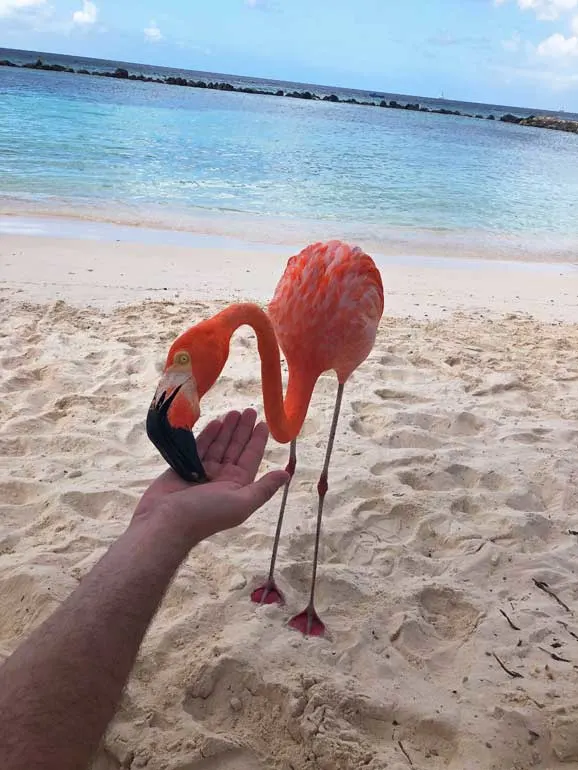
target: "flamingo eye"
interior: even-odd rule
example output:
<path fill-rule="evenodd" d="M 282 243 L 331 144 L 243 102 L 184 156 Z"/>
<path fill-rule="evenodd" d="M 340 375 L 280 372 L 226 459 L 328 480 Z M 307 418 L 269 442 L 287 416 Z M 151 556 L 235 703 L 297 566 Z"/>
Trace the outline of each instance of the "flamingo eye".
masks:
<path fill-rule="evenodd" d="M 184 351 L 180 351 L 175 355 L 174 359 L 174 363 L 182 366 L 191 364 L 191 358 L 188 352 Z"/>

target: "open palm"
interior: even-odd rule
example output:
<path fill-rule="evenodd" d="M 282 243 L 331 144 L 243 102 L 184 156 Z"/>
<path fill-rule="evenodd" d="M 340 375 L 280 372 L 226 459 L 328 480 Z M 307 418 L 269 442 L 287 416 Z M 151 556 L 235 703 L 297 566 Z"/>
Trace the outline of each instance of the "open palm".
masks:
<path fill-rule="evenodd" d="M 198 452 L 210 480 L 204 484 L 193 485 L 183 480 L 172 470 L 167 470 L 153 482 L 144 494 L 135 511 L 135 517 L 149 516 L 161 507 L 166 514 L 175 514 L 186 532 L 190 530 L 194 539 L 201 539 L 221 530 L 236 526 L 246 520 L 251 514 L 268 501 L 288 479 L 286 471 L 273 471 L 254 481 L 262 460 L 269 433 L 265 423 L 256 424 L 256 412 L 250 408 L 241 413 L 232 410 L 221 420 L 215 420 L 208 424 L 197 438 Z"/>

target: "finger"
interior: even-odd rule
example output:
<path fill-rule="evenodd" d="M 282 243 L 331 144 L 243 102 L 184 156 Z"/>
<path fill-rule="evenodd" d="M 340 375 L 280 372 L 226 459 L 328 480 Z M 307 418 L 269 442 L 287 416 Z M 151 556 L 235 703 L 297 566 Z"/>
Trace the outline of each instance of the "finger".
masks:
<path fill-rule="evenodd" d="M 253 435 L 257 414 L 254 409 L 246 409 L 241 415 L 240 419 L 232 436 L 229 444 L 224 453 L 223 462 L 228 462 L 236 464 Z"/>
<path fill-rule="evenodd" d="M 289 479 L 289 474 L 285 471 L 280 470 L 267 473 L 255 482 L 245 487 L 238 493 L 244 497 L 245 503 L 249 509 L 251 514 L 271 499 L 274 495 Z"/>
<path fill-rule="evenodd" d="M 203 460 L 210 461 L 221 463 L 225 452 L 230 442 L 234 432 L 240 419 L 240 413 L 237 411 L 231 411 L 223 418 L 220 429 L 217 435 L 206 451 Z"/>
<path fill-rule="evenodd" d="M 269 431 L 266 423 L 261 422 L 255 428 L 250 439 L 238 460 L 237 465 L 243 469 L 252 481 L 255 477 L 263 458 L 265 448 L 269 435 Z"/>
<path fill-rule="evenodd" d="M 196 438 L 197 449 L 201 459 L 203 459 L 208 449 L 217 436 L 222 426 L 222 420 L 216 419 L 208 423 L 198 436 Z"/>

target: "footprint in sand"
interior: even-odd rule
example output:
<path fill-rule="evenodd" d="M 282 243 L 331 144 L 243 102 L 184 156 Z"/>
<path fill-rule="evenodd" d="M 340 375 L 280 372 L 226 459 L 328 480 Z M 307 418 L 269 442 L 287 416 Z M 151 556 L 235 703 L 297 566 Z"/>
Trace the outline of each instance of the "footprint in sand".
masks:
<path fill-rule="evenodd" d="M 366 501 L 353 511 L 353 515 L 362 525 L 364 530 L 375 535 L 386 544 L 397 544 L 409 541 L 414 533 L 419 520 L 424 514 L 423 508 L 413 503 L 397 503 L 393 505 L 384 499 L 377 499 Z"/>
<path fill-rule="evenodd" d="M 406 391 L 387 388 L 381 388 L 374 391 L 375 395 L 384 401 L 403 402 L 405 404 L 422 402 L 428 400 Z"/>
<path fill-rule="evenodd" d="M 547 429 L 538 428 L 509 434 L 500 438 L 500 441 L 505 443 L 511 441 L 524 444 L 531 445 L 546 441 L 551 431 Z"/>
<path fill-rule="evenodd" d="M 19 481 L 10 481 L 8 482 L 0 483 L 0 500 L 2 504 L 7 504 L 17 506 L 25 505 L 34 502 L 38 502 L 48 488 L 36 482 L 30 483 Z"/>
<path fill-rule="evenodd" d="M 25 372 L 20 371 L 13 376 L 5 380 L 0 389 L 5 393 L 19 393 L 32 388 L 48 376 L 48 369 L 46 368 L 30 370 Z"/>
<path fill-rule="evenodd" d="M 385 548 L 385 544 L 379 534 L 373 531 L 349 530 L 326 533 L 324 547 L 324 564 L 346 564 L 351 567 L 360 566 L 366 567 L 374 564 L 379 555 Z M 380 569 L 380 574 L 385 577 L 384 573 Z"/>
<path fill-rule="evenodd" d="M 481 616 L 481 612 L 452 588 L 428 586 L 417 595 L 417 602 L 418 610 L 425 621 L 433 627 L 440 638 L 451 640 L 465 640 L 473 633 Z"/>
<path fill-rule="evenodd" d="M 481 611 L 464 598 L 460 593 L 450 588 L 430 585 L 422 589 L 415 597 L 414 609 L 410 614 L 404 613 L 398 621 L 398 625 L 390 636 L 391 642 L 405 658 L 420 670 L 429 658 L 436 657 L 436 665 L 451 667 L 453 658 L 452 650 L 455 644 L 467 641 L 475 631 L 482 616 Z"/>
<path fill-rule="evenodd" d="M 390 460 L 379 462 L 370 467 L 370 473 L 376 476 L 380 476 L 385 475 L 396 468 L 402 468 L 414 465 L 418 466 L 430 464 L 436 459 L 435 453 L 427 454 L 421 454 L 417 452 L 414 454 L 410 454 L 406 456 L 394 458 Z"/>
<path fill-rule="evenodd" d="M 397 430 L 390 434 L 385 440 L 380 442 L 380 444 L 395 449 L 438 449 L 443 443 L 429 432 L 418 428 L 409 428 Z"/>
<path fill-rule="evenodd" d="M 70 507 L 80 515 L 97 519 L 123 519 L 130 515 L 134 507 L 136 497 L 120 490 L 109 490 L 111 491 L 93 492 L 70 491 L 60 495 L 60 503 Z"/>
<path fill-rule="evenodd" d="M 508 481 L 496 472 L 492 471 L 483 474 L 469 466 L 458 464 L 452 464 L 443 470 L 430 472 L 425 474 L 412 471 L 399 472 L 398 477 L 401 483 L 419 491 L 448 491 L 460 488 L 470 489 L 480 487 L 488 489 L 506 489 L 509 485 Z"/>
<path fill-rule="evenodd" d="M 402 366 L 407 365 L 406 359 L 397 355 L 392 353 L 387 354 L 382 356 L 377 359 L 378 364 L 384 367 L 398 366 Z"/>
<path fill-rule="evenodd" d="M 506 501 L 507 506 L 514 510 L 524 512 L 533 512 L 538 513 L 546 511 L 546 506 L 542 498 L 532 490 L 525 491 L 526 492 L 508 497 Z"/>
<path fill-rule="evenodd" d="M 475 436 L 486 427 L 486 422 L 469 412 L 453 413 L 455 412 L 436 413 L 417 411 L 408 411 L 397 414 L 394 423 L 414 427 L 434 434 L 438 436 Z"/>
<path fill-rule="evenodd" d="M 481 396 L 497 395 L 507 393 L 511 391 L 524 391 L 528 388 L 519 377 L 508 373 L 502 373 L 498 372 L 490 375 L 484 380 L 471 388 L 472 395 L 480 397 Z M 465 389 L 470 391 L 470 388 Z"/>
<path fill-rule="evenodd" d="M 211 758 L 220 762 L 203 764 L 200 759 L 185 766 L 191 770 L 207 770 L 211 768 L 233 770 L 264 770 L 269 766 L 267 762 L 274 759 L 281 744 L 287 740 L 286 725 L 291 716 L 292 695 L 286 687 L 264 681 L 260 674 L 247 663 L 230 657 L 222 657 L 218 660 L 205 663 L 190 678 L 191 683 L 184 693 L 183 709 L 195 720 L 214 733 L 218 741 L 222 739 L 231 746 Z M 298 763 L 304 760 L 303 747 L 295 746 L 294 760 Z M 234 748 L 230 744 L 236 740 L 236 734 L 245 746 Z M 266 747 L 268 755 L 260 760 L 258 748 Z"/>
<path fill-rule="evenodd" d="M 352 404 L 352 410 L 356 416 L 350 421 L 350 426 L 356 434 L 363 437 L 374 438 L 383 435 L 387 427 L 391 422 L 392 418 L 390 413 L 382 407 L 384 406 L 377 403 L 361 401 L 354 401 Z"/>

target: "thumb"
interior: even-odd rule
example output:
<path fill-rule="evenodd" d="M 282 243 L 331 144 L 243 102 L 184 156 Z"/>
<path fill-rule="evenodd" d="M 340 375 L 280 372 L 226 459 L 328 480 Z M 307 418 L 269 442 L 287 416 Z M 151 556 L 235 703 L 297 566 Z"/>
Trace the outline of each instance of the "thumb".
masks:
<path fill-rule="evenodd" d="M 251 512 L 253 513 L 271 499 L 274 495 L 290 478 L 288 472 L 281 470 L 267 473 L 259 479 L 246 487 L 241 491 Z"/>

